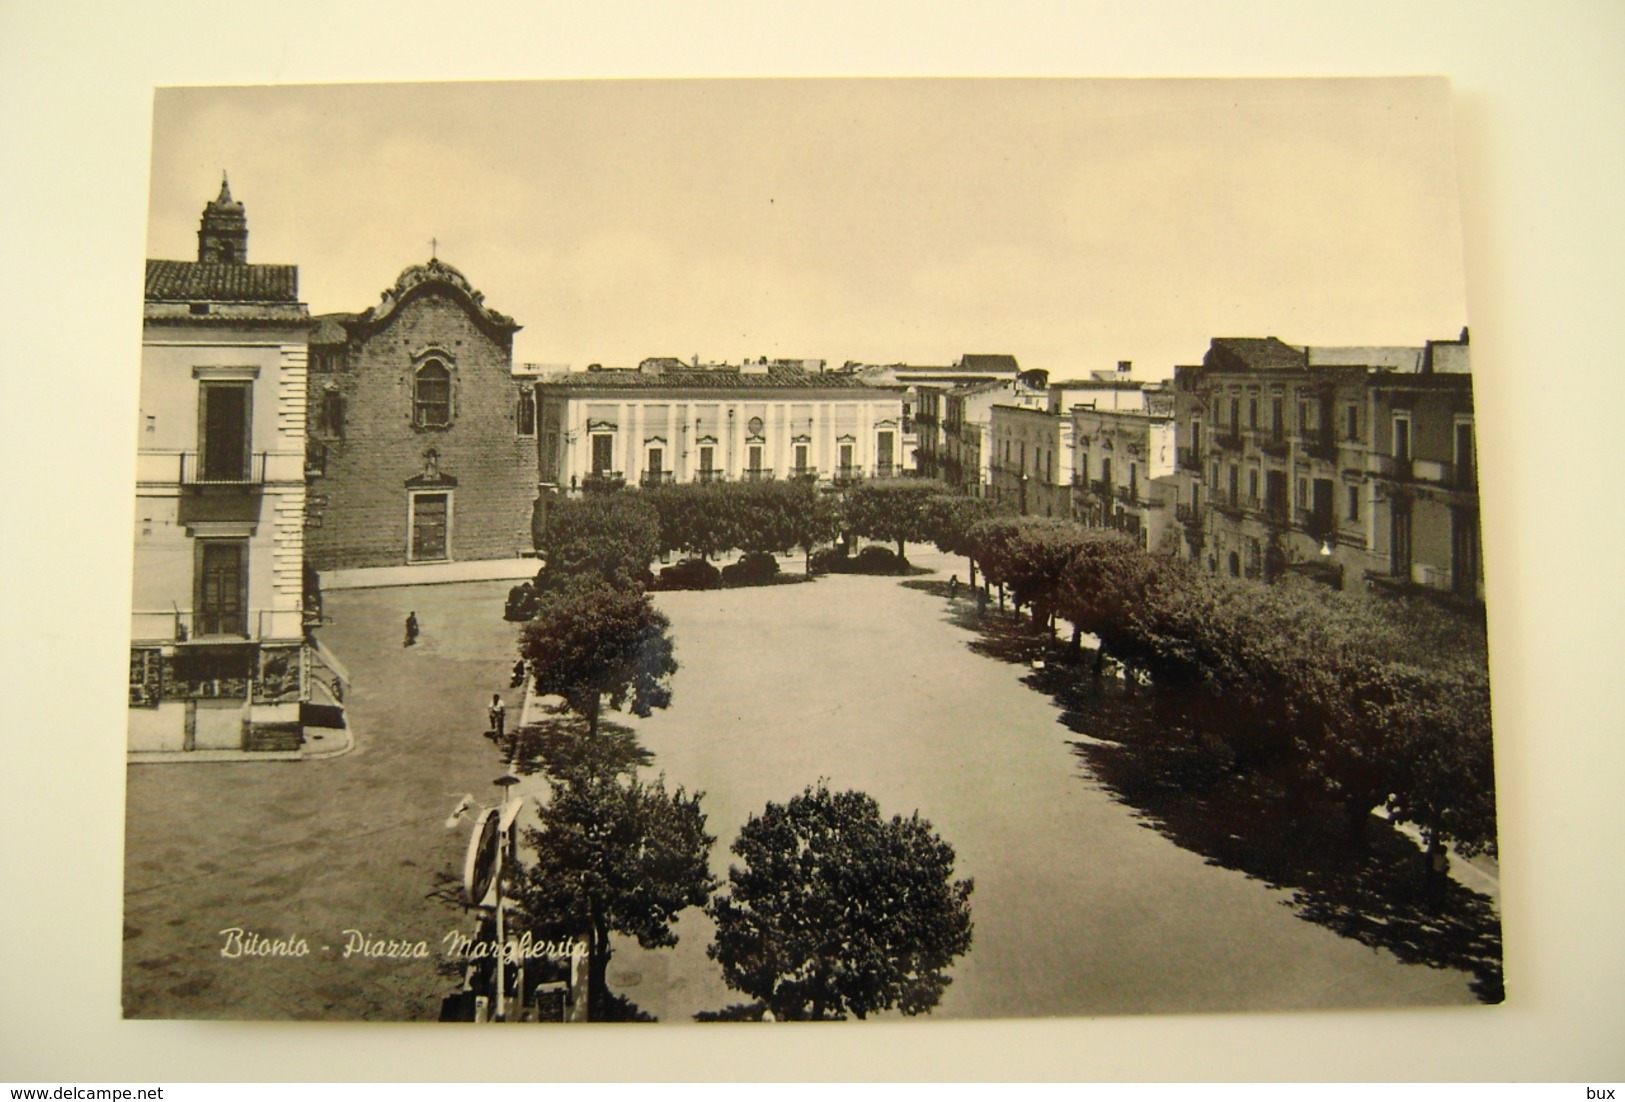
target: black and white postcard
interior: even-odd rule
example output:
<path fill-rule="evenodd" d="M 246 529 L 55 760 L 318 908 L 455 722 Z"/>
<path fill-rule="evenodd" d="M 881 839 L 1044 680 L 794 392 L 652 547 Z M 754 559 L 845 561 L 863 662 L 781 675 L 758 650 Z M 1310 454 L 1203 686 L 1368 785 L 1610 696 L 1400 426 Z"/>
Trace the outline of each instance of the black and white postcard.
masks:
<path fill-rule="evenodd" d="M 128 1018 L 555 1023 L 1017 1018 L 1476 1005 L 1505 998 L 1472 362 L 1449 82 L 1439 78 L 1248 80 L 651 80 L 161 88 L 155 98 L 136 460 L 124 894 L 123 1014 Z"/>

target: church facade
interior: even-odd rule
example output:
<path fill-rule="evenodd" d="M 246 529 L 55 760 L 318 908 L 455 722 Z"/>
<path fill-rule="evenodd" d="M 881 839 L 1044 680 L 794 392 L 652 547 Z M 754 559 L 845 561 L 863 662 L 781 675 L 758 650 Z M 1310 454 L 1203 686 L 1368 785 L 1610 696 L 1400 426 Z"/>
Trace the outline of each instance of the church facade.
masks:
<path fill-rule="evenodd" d="M 529 549 L 531 508 L 536 495 L 536 415 L 530 383 L 515 376 L 512 358 L 513 335 L 521 326 L 485 305 L 484 298 L 458 270 L 436 258 L 404 270 L 375 306 L 361 313 L 321 316 L 312 335 L 306 424 L 308 495 L 305 542 L 307 561 L 316 571 L 516 557 Z"/>

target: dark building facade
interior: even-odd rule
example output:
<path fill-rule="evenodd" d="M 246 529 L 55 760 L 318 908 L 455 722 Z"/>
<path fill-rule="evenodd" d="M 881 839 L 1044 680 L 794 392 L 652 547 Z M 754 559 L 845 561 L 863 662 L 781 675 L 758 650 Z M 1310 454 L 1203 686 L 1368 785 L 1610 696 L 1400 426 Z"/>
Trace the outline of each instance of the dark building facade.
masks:
<path fill-rule="evenodd" d="M 405 269 L 374 307 L 362 313 L 322 316 L 312 337 L 307 414 L 307 561 L 318 570 L 516 557 L 530 547 L 530 515 L 536 492 L 537 445 L 534 394 L 515 375 L 512 359 L 514 320 L 486 306 L 482 295 L 452 266 L 435 259 Z"/>
<path fill-rule="evenodd" d="M 1466 331 L 1456 340 L 1431 341 L 1423 347 L 1300 348 L 1273 338 L 1214 338 L 1202 365 L 1176 368 L 1177 507 L 1184 554 L 1217 572 L 1272 580 L 1287 570 L 1307 573 L 1340 587 L 1362 581 L 1370 588 L 1432 593 L 1481 606 L 1483 594 L 1469 343 Z"/>

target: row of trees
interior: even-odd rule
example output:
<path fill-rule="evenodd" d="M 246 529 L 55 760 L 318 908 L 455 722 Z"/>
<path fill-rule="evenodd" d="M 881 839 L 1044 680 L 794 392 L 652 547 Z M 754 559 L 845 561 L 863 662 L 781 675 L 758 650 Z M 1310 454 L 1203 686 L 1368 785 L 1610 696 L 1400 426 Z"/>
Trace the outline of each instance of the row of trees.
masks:
<path fill-rule="evenodd" d="M 1491 765 L 1488 680 L 1482 623 L 1406 600 L 1367 600 L 1290 577 L 1272 586 L 1214 576 L 1185 561 L 1148 553 L 1116 532 L 1083 528 L 1066 521 L 1012 516 L 926 480 L 904 479 L 860 485 L 837 500 L 800 483 L 688 485 L 559 501 L 550 524 L 549 575 L 555 583 L 633 587 L 660 549 L 776 551 L 811 547 L 841 531 L 898 544 L 930 540 L 944 552 L 966 555 L 973 586 L 979 569 L 1043 624 L 1062 616 L 1074 625 L 1074 646 L 1088 633 L 1098 639 L 1097 670 L 1107 655 L 1154 682 L 1171 721 L 1223 743 L 1240 767 L 1283 766 L 1303 788 L 1343 803 L 1356 830 L 1374 807 L 1419 826 L 1435 847 L 1452 838 L 1464 852 L 1494 847 L 1494 783 Z"/>
<path fill-rule="evenodd" d="M 1008 587 L 1018 607 L 1029 607 L 1035 625 L 1052 625 L 1057 615 L 1072 622 L 1074 647 L 1086 632 L 1098 640 L 1096 671 L 1108 655 L 1152 682 L 1169 723 L 1222 743 L 1240 768 L 1272 767 L 1290 778 L 1298 790 L 1337 800 L 1358 832 L 1373 809 L 1384 806 L 1392 819 L 1417 824 L 1435 853 L 1450 839 L 1464 853 L 1495 850 L 1495 823 L 1487 661 L 1483 623 L 1427 605 L 1344 594 L 1290 575 L 1272 586 L 1215 576 L 1188 562 L 1146 552 L 1116 533 L 1037 518 L 992 517 L 974 524 L 968 542 L 988 581 Z"/>
<path fill-rule="evenodd" d="M 948 549 L 965 553 L 964 537 L 973 521 L 988 514 L 985 504 L 947 491 L 941 483 L 916 479 L 892 479 L 860 484 L 839 495 L 823 492 L 810 482 L 683 483 L 641 490 L 547 498 L 538 503 L 534 535 L 548 565 L 537 585 L 544 590 L 567 587 L 581 581 L 624 588 L 649 577 L 650 564 L 662 553 L 685 553 L 708 559 L 730 552 L 785 554 L 798 549 L 807 554 L 844 536 L 896 543 L 898 558 L 906 558 L 906 544 L 933 540 L 943 547 L 943 532 L 955 533 Z"/>
<path fill-rule="evenodd" d="M 589 1002 L 594 1019 L 626 1014 L 604 984 L 614 934 L 631 937 L 648 950 L 676 944 L 675 922 L 681 910 L 702 905 L 717 923 L 710 955 L 721 965 L 726 983 L 755 1001 L 739 1013 L 791 1019 L 858 1017 L 894 1007 L 909 1015 L 931 1010 L 949 982 L 945 969 L 970 946 L 969 880 L 953 881 L 954 852 L 921 818 L 883 820 L 873 799 L 858 792 L 831 793 L 822 784 L 747 821 L 732 849 L 744 862 L 730 868 L 726 895 L 711 872 L 703 795 L 638 779 L 638 768 L 649 760 L 630 733 L 601 723 L 603 704 L 644 717 L 670 705 L 677 664 L 668 621 L 644 592 L 652 559 L 663 549 L 777 551 L 833 540 L 841 520 L 837 503 L 799 484 L 669 487 L 648 492 L 589 495 L 550 502 L 545 534 L 547 565 L 530 597 L 534 614 L 520 631 L 520 652 L 535 692 L 561 699 L 584 723 L 578 732 L 520 729 L 515 738 L 536 748 L 553 791 L 525 840 L 531 857 L 516 886 L 522 909 L 517 922 L 540 939 L 583 938 L 587 946 Z"/>

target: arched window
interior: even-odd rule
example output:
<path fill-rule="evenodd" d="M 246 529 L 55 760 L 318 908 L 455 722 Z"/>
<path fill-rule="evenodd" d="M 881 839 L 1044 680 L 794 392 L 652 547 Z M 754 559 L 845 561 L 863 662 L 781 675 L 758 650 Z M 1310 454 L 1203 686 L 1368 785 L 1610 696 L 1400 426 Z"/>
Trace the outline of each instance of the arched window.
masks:
<path fill-rule="evenodd" d="M 419 427 L 447 427 L 451 421 L 451 375 L 445 365 L 437 359 L 429 359 L 416 370 L 414 382 L 414 426 Z"/>

